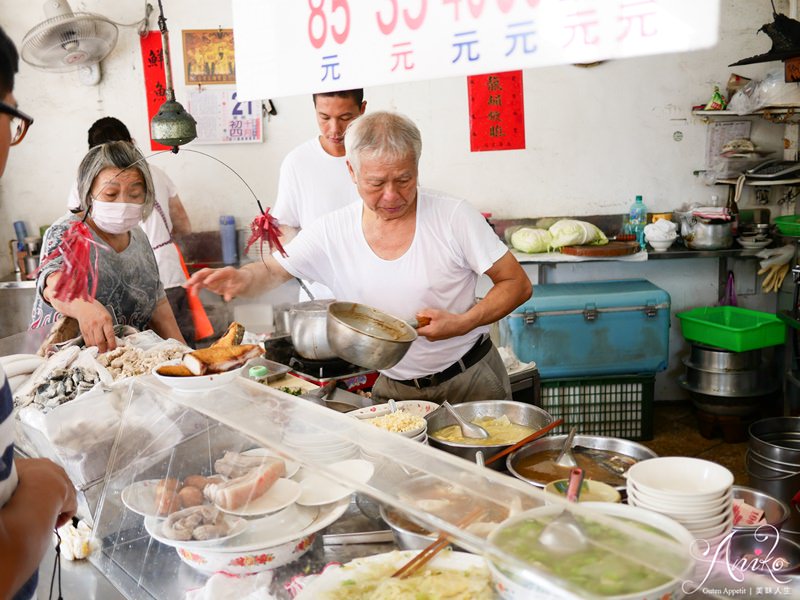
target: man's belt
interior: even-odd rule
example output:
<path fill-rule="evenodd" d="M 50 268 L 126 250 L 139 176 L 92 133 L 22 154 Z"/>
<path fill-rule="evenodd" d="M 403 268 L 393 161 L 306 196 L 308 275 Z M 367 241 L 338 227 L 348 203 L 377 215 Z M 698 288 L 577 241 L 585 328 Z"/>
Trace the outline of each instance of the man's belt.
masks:
<path fill-rule="evenodd" d="M 477 340 L 474 346 L 457 361 L 442 371 L 437 373 L 417 378 L 406 380 L 392 380 L 402 384 L 415 387 L 419 389 L 435 386 L 445 382 L 462 373 L 485 357 L 493 345 L 489 335 L 485 334 Z"/>

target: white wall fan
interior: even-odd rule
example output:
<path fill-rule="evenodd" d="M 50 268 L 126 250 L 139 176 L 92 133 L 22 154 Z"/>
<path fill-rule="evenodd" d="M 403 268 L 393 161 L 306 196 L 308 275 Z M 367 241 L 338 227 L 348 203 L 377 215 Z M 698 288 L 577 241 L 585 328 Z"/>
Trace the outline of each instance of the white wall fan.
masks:
<path fill-rule="evenodd" d="M 80 81 L 86 85 L 96 85 L 101 79 L 100 63 L 115 47 L 118 36 L 117 25 L 102 15 L 84 12 L 73 12 L 66 0 L 47 0 L 43 6 L 46 19 L 32 28 L 24 37 L 21 46 L 21 58 L 27 63 L 42 70 L 57 72 L 78 70 Z"/>

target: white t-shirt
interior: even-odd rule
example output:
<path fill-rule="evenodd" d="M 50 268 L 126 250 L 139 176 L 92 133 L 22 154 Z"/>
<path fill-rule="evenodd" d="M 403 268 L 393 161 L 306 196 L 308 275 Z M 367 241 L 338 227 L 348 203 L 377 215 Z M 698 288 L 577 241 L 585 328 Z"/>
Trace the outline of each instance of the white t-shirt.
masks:
<path fill-rule="evenodd" d="M 357 189 L 349 174 L 346 164 L 346 158 L 330 156 L 323 148 L 317 136 L 292 150 L 285 158 L 281 165 L 277 196 L 274 207 L 269 211 L 284 225 L 304 229 L 323 216 L 358 200 Z M 318 282 L 307 282 L 316 298 L 333 298 L 333 292 Z M 301 289 L 300 301 L 309 300 L 306 295 Z"/>
<path fill-rule="evenodd" d="M 287 246 L 288 257 L 274 256 L 290 274 L 324 283 L 333 291 L 337 300 L 363 303 L 410 322 L 422 308 L 435 308 L 461 314 L 474 305 L 477 279 L 508 251 L 480 213 L 465 201 L 420 188 L 417 195 L 416 230 L 412 244 L 404 255 L 394 260 L 384 260 L 375 254 L 366 241 L 361 224 L 363 204 L 360 200 L 330 214 L 307 227 Z M 489 326 L 481 326 L 463 336 L 437 341 L 419 337 L 396 366 L 383 372 L 389 378 L 404 380 L 439 372 L 454 363 L 469 350 Z"/>
<path fill-rule="evenodd" d="M 176 186 L 164 171 L 154 165 L 148 165 L 150 170 L 154 187 L 155 201 L 153 211 L 140 225 L 146 234 L 154 251 L 159 271 L 159 276 L 164 289 L 180 286 L 187 280 L 180 263 L 180 257 L 171 237 L 172 223 L 169 213 L 169 199 L 177 194 Z M 68 206 L 70 210 L 80 207 L 77 189 L 77 183 L 74 183 L 68 198 Z"/>

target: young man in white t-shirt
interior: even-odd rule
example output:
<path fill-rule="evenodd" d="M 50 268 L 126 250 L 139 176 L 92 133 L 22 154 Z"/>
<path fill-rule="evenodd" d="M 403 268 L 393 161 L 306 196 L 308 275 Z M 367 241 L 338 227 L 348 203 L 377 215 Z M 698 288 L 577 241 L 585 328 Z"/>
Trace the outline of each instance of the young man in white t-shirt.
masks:
<path fill-rule="evenodd" d="M 428 318 L 431 322 L 416 329 L 419 335 L 403 358 L 393 367 L 382 371 L 372 390 L 373 398 L 418 399 L 458 402 L 479 399 L 511 399 L 511 387 L 503 361 L 488 336 L 489 325 L 510 313 L 531 296 L 532 285 L 524 270 L 481 215 L 465 201 L 417 187 L 421 139 L 418 128 L 408 118 L 389 112 L 375 112 L 360 118 L 347 130 L 347 164 L 361 200 L 324 216 L 305 229 L 287 246 L 287 258 L 275 253 L 262 262 L 255 262 L 238 269 L 200 270 L 189 279 L 188 286 L 205 287 L 224 296 L 225 301 L 242 294 L 252 295 L 300 276 L 324 283 L 332 289 L 338 300 L 363 303 L 405 320 Z M 475 298 L 478 275 L 486 274 L 494 285 L 480 301 Z"/>
<path fill-rule="evenodd" d="M 349 124 L 364 113 L 366 106 L 361 89 L 313 94 L 316 116 L 320 134 L 297 147 L 288 154 L 281 165 L 277 198 L 271 212 L 280 222 L 284 242 L 290 241 L 300 229 L 306 228 L 317 219 L 358 199 L 355 187 L 347 170 L 344 143 L 344 132 Z M 320 283 L 306 282 L 315 298 L 333 298 L 332 292 Z M 304 301 L 309 299 L 302 289 L 299 300 Z"/>
<path fill-rule="evenodd" d="M 0 367 L 0 559 L 2 563 L 0 570 L 0 598 L 29 599 L 35 596 L 38 578 L 38 566 L 53 540 L 53 529 L 61 526 L 71 519 L 77 508 L 75 489 L 63 469 L 47 459 L 15 459 L 14 444 L 14 421 L 12 395 L 5 374 Z M 18 69 L 18 55 L 13 43 L 0 27 L 0 177 L 4 172 L 10 146 L 21 142 L 33 120 L 19 111 L 13 93 L 14 76 Z"/>

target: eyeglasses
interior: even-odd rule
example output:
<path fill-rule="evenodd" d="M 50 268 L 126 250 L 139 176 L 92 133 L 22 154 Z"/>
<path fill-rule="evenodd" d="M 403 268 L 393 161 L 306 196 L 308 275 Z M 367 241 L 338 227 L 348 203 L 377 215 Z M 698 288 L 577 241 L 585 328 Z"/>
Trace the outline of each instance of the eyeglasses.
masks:
<path fill-rule="evenodd" d="M 13 146 L 19 144 L 25 136 L 29 128 L 33 124 L 34 119 L 16 108 L 0 101 L 0 113 L 7 114 L 11 117 L 11 136 L 10 145 Z"/>

